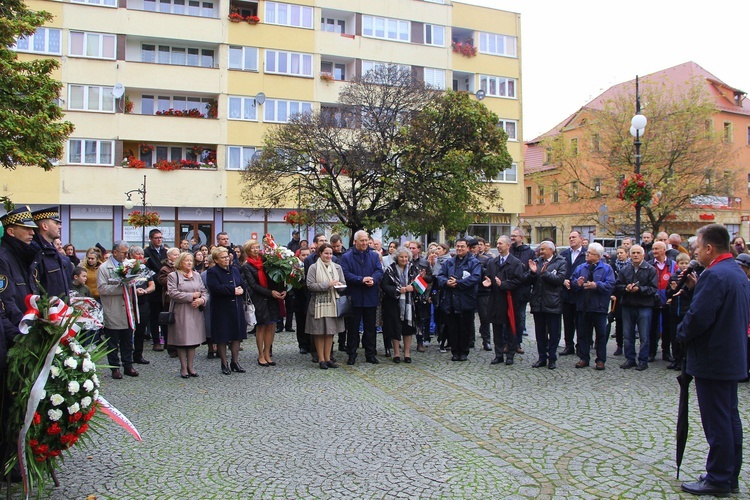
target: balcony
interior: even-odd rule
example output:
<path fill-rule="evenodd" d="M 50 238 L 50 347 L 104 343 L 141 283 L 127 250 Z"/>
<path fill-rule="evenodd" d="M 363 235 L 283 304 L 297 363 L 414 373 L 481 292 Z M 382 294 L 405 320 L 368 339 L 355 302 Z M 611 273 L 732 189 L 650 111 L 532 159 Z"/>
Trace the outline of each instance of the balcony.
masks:
<path fill-rule="evenodd" d="M 119 131 L 119 138 L 125 141 L 141 141 L 147 137 L 150 141 L 189 143 L 204 144 L 202 143 L 215 144 L 220 143 L 222 135 L 219 119 L 206 119 L 171 116 L 163 116 L 124 114 L 121 118 L 121 125 Z"/>
<path fill-rule="evenodd" d="M 127 61 L 119 61 L 118 80 L 127 88 L 150 88 L 169 89 L 173 91 L 192 93 L 219 94 L 221 90 L 221 72 L 214 68 L 146 63 L 129 60 Z"/>

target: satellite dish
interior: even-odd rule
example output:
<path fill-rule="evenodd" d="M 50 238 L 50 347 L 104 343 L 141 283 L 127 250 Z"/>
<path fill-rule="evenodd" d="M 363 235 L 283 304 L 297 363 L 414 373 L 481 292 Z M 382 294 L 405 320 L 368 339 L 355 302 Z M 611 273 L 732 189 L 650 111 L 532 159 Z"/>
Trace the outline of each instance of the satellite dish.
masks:
<path fill-rule="evenodd" d="M 483 100 L 485 98 L 486 94 L 487 93 L 483 90 L 481 89 L 476 92 L 476 96 L 479 101 Z"/>
<path fill-rule="evenodd" d="M 123 84 L 121 83 L 116 83 L 112 90 L 112 95 L 117 99 L 121 98 L 123 96 L 125 92 L 125 88 Z"/>
<path fill-rule="evenodd" d="M 266 96 L 263 92 L 259 92 L 256 96 L 255 99 L 256 103 L 262 105 L 266 100 Z"/>

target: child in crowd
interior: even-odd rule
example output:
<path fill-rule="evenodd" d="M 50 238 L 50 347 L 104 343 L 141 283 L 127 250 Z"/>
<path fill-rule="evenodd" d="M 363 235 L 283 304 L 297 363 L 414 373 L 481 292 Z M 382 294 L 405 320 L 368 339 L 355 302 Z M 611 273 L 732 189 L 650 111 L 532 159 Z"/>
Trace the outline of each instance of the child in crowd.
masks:
<path fill-rule="evenodd" d="M 88 275 L 86 269 L 79 266 L 74 268 L 72 276 L 71 294 L 75 293 L 78 297 L 93 297 L 90 290 L 86 283 Z"/>
<path fill-rule="evenodd" d="M 670 308 L 670 320 L 671 338 L 676 340 L 676 335 L 678 324 L 682 321 L 690 306 L 690 294 L 682 294 L 676 295 L 679 290 L 677 286 L 680 280 L 680 274 L 689 267 L 690 258 L 687 254 L 681 253 L 676 258 L 677 269 L 670 277 L 668 285 L 666 290 L 667 304 Z M 681 344 L 675 340 L 672 346 L 672 350 L 674 361 L 667 367 L 668 369 L 681 370 L 684 354 Z"/>

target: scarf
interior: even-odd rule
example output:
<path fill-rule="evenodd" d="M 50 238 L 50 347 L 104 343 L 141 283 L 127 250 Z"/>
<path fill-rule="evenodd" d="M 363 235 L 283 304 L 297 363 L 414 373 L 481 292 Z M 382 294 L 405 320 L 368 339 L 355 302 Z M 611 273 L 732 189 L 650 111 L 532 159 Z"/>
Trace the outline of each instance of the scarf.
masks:
<path fill-rule="evenodd" d="M 23 267 L 28 268 L 31 264 L 36 256 L 37 252 L 32 246 L 6 233 L 1 238 L 3 246 L 7 247 L 10 251 L 23 265 Z"/>
<path fill-rule="evenodd" d="M 326 292 L 315 293 L 314 316 L 315 319 L 321 319 L 327 317 L 337 318 L 336 300 L 340 294 L 332 287 Z M 337 278 L 336 273 L 336 269 L 331 262 L 325 263 L 319 259 L 316 264 L 316 273 L 315 278 L 317 284 L 327 284 L 331 281 Z"/>
<path fill-rule="evenodd" d="M 267 276 L 264 270 L 263 263 L 262 259 L 259 257 L 255 259 L 248 257 L 247 259 L 247 263 L 252 266 L 256 268 L 258 272 L 258 278 L 259 284 L 265 288 L 268 288 L 268 281 Z"/>

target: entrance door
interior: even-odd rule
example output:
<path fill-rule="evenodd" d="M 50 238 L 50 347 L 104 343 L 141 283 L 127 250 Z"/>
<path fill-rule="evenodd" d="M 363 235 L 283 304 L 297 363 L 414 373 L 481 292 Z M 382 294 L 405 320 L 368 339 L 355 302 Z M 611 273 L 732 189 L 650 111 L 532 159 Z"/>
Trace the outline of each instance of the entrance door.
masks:
<path fill-rule="evenodd" d="M 185 222 L 181 221 L 179 224 L 179 239 L 175 242 L 178 246 L 180 240 L 185 239 L 189 241 L 195 236 L 198 238 L 200 245 L 210 245 L 213 241 L 213 223 L 209 222 Z"/>

